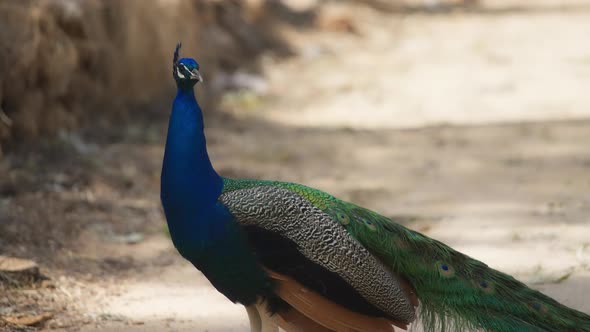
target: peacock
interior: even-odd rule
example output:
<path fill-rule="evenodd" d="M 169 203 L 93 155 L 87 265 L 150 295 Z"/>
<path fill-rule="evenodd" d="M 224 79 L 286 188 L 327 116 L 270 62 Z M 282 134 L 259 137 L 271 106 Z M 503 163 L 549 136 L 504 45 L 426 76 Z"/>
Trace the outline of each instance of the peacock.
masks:
<path fill-rule="evenodd" d="M 419 320 L 425 331 L 465 331 L 472 330 L 502 332 L 513 331 L 590 331 L 590 316 L 565 306 L 509 276 L 418 232 L 406 228 L 392 220 L 362 207 L 339 199 L 327 193 L 299 184 L 276 181 L 224 178 L 217 174 L 208 157 L 202 112 L 194 93 L 195 84 L 202 81 L 199 62 L 191 58 L 179 58 L 180 43 L 173 56 L 173 74 L 177 87 L 168 129 L 161 178 L 161 198 L 172 241 L 179 253 L 205 275 L 214 287 L 231 301 L 245 305 L 252 331 L 278 331 L 279 327 L 287 331 L 395 331 L 394 326 L 404 329 Z"/>

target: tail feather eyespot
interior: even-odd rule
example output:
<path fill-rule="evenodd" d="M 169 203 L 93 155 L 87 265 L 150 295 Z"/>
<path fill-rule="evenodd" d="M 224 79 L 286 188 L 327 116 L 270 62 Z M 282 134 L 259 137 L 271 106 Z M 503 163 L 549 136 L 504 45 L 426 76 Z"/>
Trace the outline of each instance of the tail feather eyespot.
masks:
<path fill-rule="evenodd" d="M 342 212 L 338 212 L 336 216 L 337 216 L 338 221 L 343 225 L 348 225 L 350 222 L 350 217 L 344 213 Z"/>
<path fill-rule="evenodd" d="M 450 278 L 455 276 L 455 271 L 454 267 L 449 264 L 445 262 L 437 262 L 436 264 L 436 268 L 438 269 L 440 276 L 447 278 Z"/>
<path fill-rule="evenodd" d="M 495 290 L 493 283 L 489 281 L 484 279 L 479 279 L 481 280 L 473 280 L 472 282 L 474 286 L 474 287 L 478 288 L 487 294 L 493 294 Z"/>
<path fill-rule="evenodd" d="M 369 220 L 364 220 L 364 224 L 366 225 L 368 229 L 372 231 L 376 231 L 377 229 L 377 227 L 374 222 L 373 222 Z"/>
<path fill-rule="evenodd" d="M 539 302 L 534 302 L 530 304 L 530 305 L 532 309 L 541 314 L 545 314 L 549 311 L 548 310 L 547 306 Z"/>

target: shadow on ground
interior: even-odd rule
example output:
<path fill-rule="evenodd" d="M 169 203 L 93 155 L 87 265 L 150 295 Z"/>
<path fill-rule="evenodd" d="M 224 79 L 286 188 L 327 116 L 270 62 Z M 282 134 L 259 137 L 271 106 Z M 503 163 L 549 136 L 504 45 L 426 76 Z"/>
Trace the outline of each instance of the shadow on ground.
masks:
<path fill-rule="evenodd" d="M 519 277 L 569 305 L 588 312 L 590 308 L 580 294 L 588 294 L 590 247 L 585 236 L 590 208 L 588 167 L 590 163 L 590 153 L 583 142 L 590 140 L 590 121 L 548 122 L 479 126 L 439 126 L 417 129 L 363 130 L 289 127 L 258 120 L 238 120 L 222 113 L 209 119 L 208 134 L 212 160 L 224 176 L 278 179 L 308 184 L 400 220 L 405 225 L 443 241 L 495 267 Z M 164 222 L 159 203 L 159 175 L 164 137 L 164 119 L 157 119 L 158 126 L 137 124 L 145 137 L 130 136 L 110 143 L 94 143 L 77 136 L 78 144 L 89 147 L 85 151 L 63 137 L 61 158 L 46 159 L 41 151 L 31 151 L 29 156 L 8 158 L 3 164 L 9 175 L 2 183 L 2 207 L 8 212 L 0 225 L 0 252 L 37 259 L 56 285 L 78 301 L 66 305 L 68 317 L 54 319 L 55 328 L 64 322 L 92 326 L 143 330 L 165 326 L 179 330 L 196 326 L 208 326 L 215 331 L 241 329 L 246 325 L 244 313 L 215 292 L 204 278 L 175 253 L 164 231 Z M 43 172 L 28 162 L 28 158 L 43 162 Z M 21 185 L 25 178 L 31 185 Z M 112 128 L 124 132 L 128 128 Z"/>

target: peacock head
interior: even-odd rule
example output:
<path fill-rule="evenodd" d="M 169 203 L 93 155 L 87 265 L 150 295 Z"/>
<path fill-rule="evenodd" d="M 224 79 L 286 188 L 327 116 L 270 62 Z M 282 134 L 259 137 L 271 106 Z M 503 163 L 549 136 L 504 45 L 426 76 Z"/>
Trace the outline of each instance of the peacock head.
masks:
<path fill-rule="evenodd" d="M 178 87 L 187 88 L 191 88 L 197 83 L 203 81 L 202 77 L 199 72 L 200 67 L 197 61 L 191 58 L 183 58 L 179 59 L 179 52 L 181 47 L 181 43 L 178 43 L 175 50 L 174 54 L 173 65 L 173 76 L 175 80 Z"/>

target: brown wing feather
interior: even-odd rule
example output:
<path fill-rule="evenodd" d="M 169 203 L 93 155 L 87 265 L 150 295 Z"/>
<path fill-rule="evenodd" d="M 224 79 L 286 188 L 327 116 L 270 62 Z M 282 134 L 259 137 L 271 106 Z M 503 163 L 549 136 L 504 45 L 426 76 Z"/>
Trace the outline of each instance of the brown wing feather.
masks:
<path fill-rule="evenodd" d="M 317 293 L 308 289 L 289 277 L 272 271 L 268 271 L 269 275 L 276 281 L 277 285 L 276 294 L 302 315 L 316 322 L 328 330 L 337 331 L 372 332 L 391 332 L 395 331 L 392 325 L 407 329 L 407 322 L 400 322 L 392 321 L 382 318 L 371 317 L 354 312 L 335 303 L 326 299 Z M 290 329 L 280 326 L 289 331 L 305 330 L 300 327 L 297 329 Z M 415 294 L 412 299 L 416 302 Z"/>
<path fill-rule="evenodd" d="M 278 325 L 284 330 L 288 332 L 333 332 L 333 331 L 323 326 L 304 315 L 300 312 L 293 308 L 289 310 L 280 312 L 275 315 L 275 320 Z"/>

